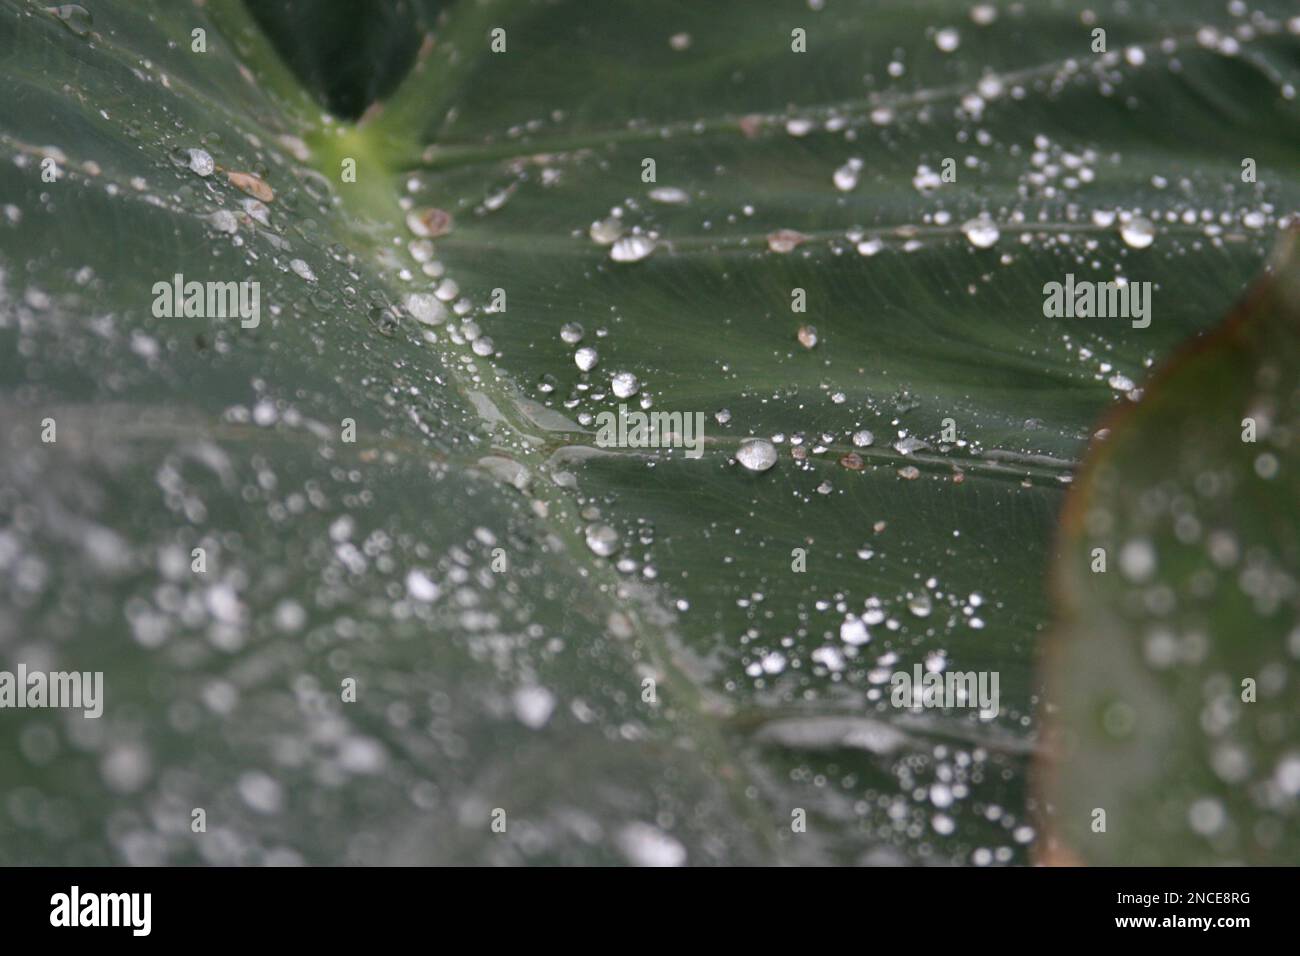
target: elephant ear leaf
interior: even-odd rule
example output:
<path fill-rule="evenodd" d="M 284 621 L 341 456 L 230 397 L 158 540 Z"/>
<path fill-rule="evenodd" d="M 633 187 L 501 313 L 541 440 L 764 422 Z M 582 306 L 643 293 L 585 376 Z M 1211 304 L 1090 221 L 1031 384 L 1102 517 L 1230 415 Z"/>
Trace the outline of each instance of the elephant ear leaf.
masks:
<path fill-rule="evenodd" d="M 1054 847 L 1047 856 L 1105 865 L 1284 864 L 1300 855 L 1300 527 L 1295 515 L 1300 496 L 1300 245 L 1294 232 L 1286 237 L 1267 273 L 1223 325 L 1181 350 L 1154 375 L 1141 403 L 1116 417 L 1092 453 L 1066 508 L 1057 578 L 1063 621 L 1047 655 L 1055 746 L 1041 770 L 1053 821 Z"/>
<path fill-rule="evenodd" d="M 1264 262 L 1275 230 L 1300 203 L 1296 140 L 1299 26 L 1287 0 L 1253 2 L 1247 18 L 1219 0 L 1077 3 L 491 0 L 236 0 L 0 1 L 0 660 L 105 674 L 104 713 L 97 720 L 37 709 L 0 715 L 0 862 L 1026 863 L 1039 836 L 1030 784 L 1042 699 L 1033 656 L 1052 615 L 1044 583 L 1057 519 L 1096 420 L 1140 395 L 1148 367 L 1223 315 Z M 1150 325 L 1044 314 L 1044 283 L 1077 280 L 1150 283 L 1158 302 Z M 969 695 L 932 708 L 893 693 L 893 677 L 918 673 L 999 676 L 985 720 Z M 646 414 L 668 423 L 657 446 L 602 424 Z M 250 291 L 216 311 L 188 283 Z"/>

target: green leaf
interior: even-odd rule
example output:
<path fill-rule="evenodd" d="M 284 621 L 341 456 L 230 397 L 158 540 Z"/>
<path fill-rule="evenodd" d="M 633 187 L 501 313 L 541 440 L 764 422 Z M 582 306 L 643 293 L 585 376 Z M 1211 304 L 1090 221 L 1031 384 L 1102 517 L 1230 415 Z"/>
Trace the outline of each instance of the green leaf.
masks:
<path fill-rule="evenodd" d="M 1002 10 L 987 24 L 965 4 L 522 3 L 397 4 L 363 25 L 327 7 L 258 3 L 260 26 L 239 2 L 92 4 L 93 24 L 22 0 L 0 0 L 0 60 L 10 96 L 0 135 L 0 396 L 7 426 L 0 440 L 0 653 L 7 662 L 105 672 L 106 713 L 97 721 L 54 710 L 0 712 L 13 760 L 1 770 L 0 862 L 1026 862 L 1037 839 L 1027 771 L 1039 744 L 1034 650 L 1050 616 L 1042 584 L 1057 512 L 1095 418 L 1138 393 L 1146 367 L 1224 312 L 1255 271 L 1296 196 L 1296 29 L 1279 2 L 1245 20 L 1208 1 L 1098 10 L 1112 53 L 1093 54 L 1087 5 Z M 705 414 L 704 453 L 597 446 L 597 415 L 618 408 L 610 375 L 630 372 L 655 411 Z M 889 675 L 916 665 L 1000 674 L 1000 716 L 891 707 Z M 1066 276 L 1153 283 L 1153 323 L 1044 317 L 1043 285 Z M 180 272 L 187 280 L 260 282 L 262 321 L 155 317 L 153 285 Z M 609 218 L 655 245 L 641 261 L 616 261 L 588 230 Z M 734 460 L 745 439 L 780 437 L 775 467 L 753 474 Z M 415 320 L 407 296 L 440 291 L 447 317 L 430 327 Z M 578 322 L 599 363 L 583 373 L 560 328 Z M 276 198 L 251 210 L 228 172 L 256 175 Z M 1156 223 L 1148 246 L 1120 234 L 1133 219 Z M 782 229 L 804 237 L 789 253 L 770 248 Z M 407 224 L 437 222 L 430 250 Z M 956 182 L 928 185 L 945 163 L 955 160 Z M 807 30 L 808 53 L 791 52 L 793 29 Z M 1257 161 L 1259 183 L 1242 182 L 1243 158 Z M 208 571 L 191 572 L 193 548 L 205 548 Z M 57 442 L 40 441 L 43 419 L 56 419 Z M 411 48 L 415 66 L 385 96 Z M 44 157 L 62 174 L 42 183 Z"/>
<path fill-rule="evenodd" d="M 1056 831 L 1067 850 L 1091 864 L 1116 865 L 1286 864 L 1296 859 L 1296 796 L 1300 789 L 1300 710 L 1294 688 L 1300 677 L 1300 595 L 1296 581 L 1300 540 L 1293 514 L 1300 486 L 1296 436 L 1300 421 L 1300 263 L 1293 232 L 1280 249 L 1272 270 L 1219 329 L 1184 348 L 1156 375 L 1142 404 L 1118 418 L 1096 450 L 1065 515 L 1063 560 L 1057 574 L 1065 618 L 1048 658 L 1056 686 L 1058 744 L 1044 773 Z M 1093 826 L 1097 808 L 1105 811 L 1103 831 Z"/>

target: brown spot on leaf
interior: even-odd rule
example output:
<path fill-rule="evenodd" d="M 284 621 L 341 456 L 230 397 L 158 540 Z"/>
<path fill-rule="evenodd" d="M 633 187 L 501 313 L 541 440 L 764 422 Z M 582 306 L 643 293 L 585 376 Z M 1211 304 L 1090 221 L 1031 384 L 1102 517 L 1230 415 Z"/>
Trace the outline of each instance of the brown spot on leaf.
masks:
<path fill-rule="evenodd" d="M 242 172 L 228 171 L 227 176 L 230 183 L 249 195 L 263 202 L 268 203 L 274 201 L 275 195 L 271 187 L 262 179 L 254 174 Z"/>

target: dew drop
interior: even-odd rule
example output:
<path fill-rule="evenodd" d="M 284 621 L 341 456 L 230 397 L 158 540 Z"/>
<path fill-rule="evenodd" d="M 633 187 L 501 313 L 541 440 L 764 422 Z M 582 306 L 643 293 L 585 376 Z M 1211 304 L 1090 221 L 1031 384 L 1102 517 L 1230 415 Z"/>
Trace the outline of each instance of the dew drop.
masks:
<path fill-rule="evenodd" d="M 1000 233 L 996 224 L 984 217 L 970 220 L 963 224 L 962 230 L 971 245 L 977 248 L 988 248 L 998 241 Z"/>
<path fill-rule="evenodd" d="M 853 190 L 858 184 L 860 172 L 863 166 L 863 160 L 856 158 L 851 158 L 833 173 L 833 183 L 838 190 L 845 192 Z"/>
<path fill-rule="evenodd" d="M 211 155 L 205 150 L 197 148 L 188 149 L 188 166 L 191 171 L 202 177 L 210 176 L 215 169 L 215 163 Z"/>
<path fill-rule="evenodd" d="M 210 215 L 208 219 L 213 228 L 219 232 L 230 234 L 236 233 L 238 229 L 238 221 L 236 216 L 228 210 L 223 209 L 215 212 Z"/>
<path fill-rule="evenodd" d="M 453 226 L 453 218 L 449 212 L 435 208 L 428 208 L 419 210 L 414 210 L 407 214 L 406 223 L 411 232 L 419 238 L 434 238 L 449 233 Z"/>
<path fill-rule="evenodd" d="M 623 233 L 623 225 L 619 219 L 612 217 L 593 222 L 589 230 L 589 237 L 599 245 L 609 245 L 615 242 Z"/>
<path fill-rule="evenodd" d="M 46 8 L 46 11 L 54 16 L 71 32 L 76 36 L 83 37 L 89 33 L 94 20 L 90 12 L 84 7 L 78 4 L 62 4 L 52 7 Z"/>
<path fill-rule="evenodd" d="M 612 375 L 611 386 L 615 396 L 621 399 L 630 398 L 638 392 L 640 386 L 637 377 L 630 372 L 622 371 Z"/>
<path fill-rule="evenodd" d="M 689 194 L 683 189 L 676 187 L 657 187 L 649 192 L 650 199 L 659 203 L 671 205 L 681 205 L 689 202 Z"/>
<path fill-rule="evenodd" d="M 616 531 L 608 525 L 602 524 L 590 524 L 586 529 L 585 536 L 586 544 L 592 552 L 599 556 L 606 557 L 615 553 L 620 547 L 619 537 Z"/>
<path fill-rule="evenodd" d="M 741 444 L 736 453 L 736 459 L 748 470 L 754 472 L 764 472 L 776 465 L 777 453 L 775 446 L 770 442 L 764 439 L 748 439 Z"/>
<path fill-rule="evenodd" d="M 413 293 L 407 296 L 405 303 L 407 310 L 417 321 L 427 325 L 439 325 L 447 319 L 447 312 L 443 303 L 432 293 Z"/>
<path fill-rule="evenodd" d="M 640 261 L 646 258 L 653 253 L 656 247 L 655 241 L 647 236 L 641 235 L 633 235 L 619 239 L 613 243 L 610 253 L 610 257 L 614 262 L 628 263 Z"/>
<path fill-rule="evenodd" d="M 1141 249 L 1150 246 L 1154 239 L 1154 226 L 1149 220 L 1139 217 L 1135 217 L 1122 224 L 1120 230 L 1123 241 L 1132 248 Z"/>
<path fill-rule="evenodd" d="M 849 617 L 840 624 L 840 639 L 845 643 L 855 646 L 863 645 L 870 641 L 871 637 L 865 624 L 858 617 Z"/>
<path fill-rule="evenodd" d="M 767 236 L 768 247 L 772 252 L 783 254 L 790 252 L 807 240 L 805 234 L 792 230 L 784 229 L 772 233 Z"/>

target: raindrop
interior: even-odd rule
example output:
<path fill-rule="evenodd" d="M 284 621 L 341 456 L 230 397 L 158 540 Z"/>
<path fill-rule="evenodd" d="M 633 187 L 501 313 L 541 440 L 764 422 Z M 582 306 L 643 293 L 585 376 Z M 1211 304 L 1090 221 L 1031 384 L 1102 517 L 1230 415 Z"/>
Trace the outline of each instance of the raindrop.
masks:
<path fill-rule="evenodd" d="M 212 157 L 206 150 L 195 148 L 188 150 L 188 168 L 199 176 L 206 177 L 211 175 L 215 169 L 215 163 Z"/>
<path fill-rule="evenodd" d="M 562 326 L 560 333 L 562 341 L 568 344 L 573 345 L 581 341 L 584 335 L 584 329 L 579 323 L 571 322 Z"/>
<path fill-rule="evenodd" d="M 630 372 L 622 371 L 613 375 L 611 381 L 612 389 L 616 397 L 623 399 L 629 398 L 637 393 L 639 389 L 638 379 Z"/>
<path fill-rule="evenodd" d="M 857 617 L 849 617 L 840 625 L 840 639 L 845 643 L 856 646 L 869 642 L 871 638 L 867 628 L 863 622 Z"/>
<path fill-rule="evenodd" d="M 748 439 L 740 445 L 735 457 L 747 470 L 755 472 L 763 472 L 773 467 L 777 460 L 777 452 L 775 446 L 770 442 L 764 439 Z"/>
<path fill-rule="evenodd" d="M 650 191 L 649 196 L 651 200 L 664 204 L 677 205 L 689 203 L 689 194 L 683 189 L 676 187 L 658 187 Z"/>
<path fill-rule="evenodd" d="M 411 232 L 420 238 L 434 238 L 449 233 L 453 226 L 453 219 L 450 213 L 437 208 L 419 209 L 406 214 L 406 223 Z"/>
<path fill-rule="evenodd" d="M 584 347 L 577 350 L 574 357 L 575 363 L 580 370 L 584 371 L 588 371 L 595 367 L 598 361 L 598 354 L 595 348 L 589 347 Z"/>
<path fill-rule="evenodd" d="M 615 242 L 622 235 L 624 230 L 621 221 L 616 218 L 612 217 L 593 222 L 589 230 L 590 238 L 599 245 L 609 245 Z"/>
<path fill-rule="evenodd" d="M 938 49 L 943 52 L 948 53 L 955 51 L 960 46 L 960 36 L 958 31 L 953 28 L 944 28 L 935 33 L 935 43 Z"/>
<path fill-rule="evenodd" d="M 858 185 L 859 175 L 863 165 L 863 160 L 856 158 L 850 158 L 847 163 L 836 170 L 833 176 L 833 182 L 837 189 L 844 192 L 850 191 Z"/>
<path fill-rule="evenodd" d="M 599 556 L 609 556 L 615 553 L 619 548 L 620 543 L 618 533 L 611 527 L 604 524 L 591 524 L 586 529 L 585 536 L 586 544 L 592 552 Z"/>
<path fill-rule="evenodd" d="M 223 209 L 215 212 L 208 217 L 210 224 L 219 232 L 230 234 L 237 232 L 238 226 L 238 221 L 235 215 L 228 210 Z"/>
<path fill-rule="evenodd" d="M 46 8 L 48 13 L 53 15 L 71 32 L 80 37 L 86 36 L 90 31 L 93 21 L 91 13 L 83 6 L 76 4 L 64 4 L 53 7 Z"/>
<path fill-rule="evenodd" d="M 480 356 L 487 356 L 492 354 L 495 350 L 494 342 L 490 337 L 484 336 L 480 336 L 475 338 L 472 345 L 472 349 L 474 353 Z"/>
<path fill-rule="evenodd" d="M 411 293 L 406 300 L 406 308 L 415 319 L 427 325 L 437 325 L 445 321 L 447 314 L 445 306 L 436 296 L 430 293 Z"/>
<path fill-rule="evenodd" d="M 852 439 L 853 444 L 858 447 L 866 447 L 871 446 L 874 442 L 874 436 L 872 432 L 868 430 L 861 430 L 853 434 Z"/>
<path fill-rule="evenodd" d="M 317 278 L 315 274 L 307 262 L 301 259 L 296 258 L 290 261 L 290 267 L 295 274 L 309 282 L 315 282 Z"/>
<path fill-rule="evenodd" d="M 784 229 L 772 233 L 767 236 L 768 247 L 772 252 L 784 254 L 788 253 L 807 240 L 806 236 L 799 232 L 792 230 Z"/>
<path fill-rule="evenodd" d="M 1154 226 L 1150 221 L 1144 218 L 1133 218 L 1122 224 L 1120 230 L 1123 241 L 1132 248 L 1141 249 L 1150 246 L 1154 239 Z"/>
<path fill-rule="evenodd" d="M 997 241 L 1000 235 L 998 227 L 990 220 L 982 216 L 980 218 L 969 220 L 961 228 L 971 245 L 977 248 L 989 248 Z"/>
<path fill-rule="evenodd" d="M 649 256 L 656 248 L 656 242 L 647 236 L 641 235 L 633 235 L 616 240 L 611 247 L 610 257 L 613 261 L 627 263 L 640 261 Z"/>

